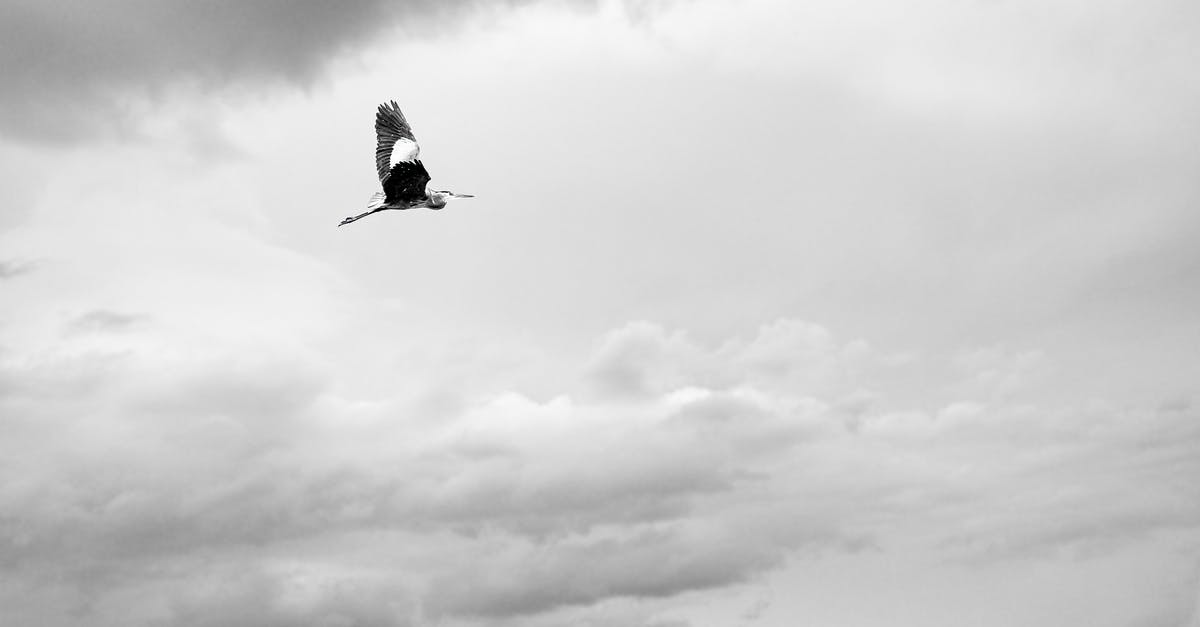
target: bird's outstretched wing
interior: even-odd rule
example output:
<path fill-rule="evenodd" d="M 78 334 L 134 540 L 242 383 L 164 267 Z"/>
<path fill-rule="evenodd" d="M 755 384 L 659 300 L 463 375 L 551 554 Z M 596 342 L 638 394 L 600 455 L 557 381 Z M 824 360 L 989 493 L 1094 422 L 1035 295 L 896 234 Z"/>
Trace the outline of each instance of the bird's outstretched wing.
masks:
<path fill-rule="evenodd" d="M 409 124 L 395 101 L 379 105 L 375 125 L 377 138 L 376 161 L 378 175 L 381 183 L 385 184 L 397 160 L 414 161 L 419 155 L 419 147 Z"/>
<path fill-rule="evenodd" d="M 419 147 L 408 123 L 395 101 L 379 105 L 376 120 L 377 143 L 376 156 L 377 170 L 388 204 L 416 203 L 426 199 L 426 186 L 431 177 L 419 159 Z"/>
<path fill-rule="evenodd" d="M 426 199 L 426 186 L 431 177 L 419 159 L 411 161 L 399 161 L 389 170 L 389 175 L 383 182 L 383 187 L 388 204 L 409 203 L 417 203 Z"/>

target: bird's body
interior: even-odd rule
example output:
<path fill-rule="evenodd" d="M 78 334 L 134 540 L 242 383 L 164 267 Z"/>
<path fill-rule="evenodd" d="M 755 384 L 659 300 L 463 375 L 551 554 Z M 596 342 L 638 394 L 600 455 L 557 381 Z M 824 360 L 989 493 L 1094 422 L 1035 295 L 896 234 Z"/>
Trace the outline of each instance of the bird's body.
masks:
<path fill-rule="evenodd" d="M 468 198 L 473 196 L 427 188 L 431 177 L 419 157 L 419 147 L 408 123 L 397 104 L 393 101 L 379 106 L 375 126 L 377 139 L 376 156 L 377 171 L 383 191 L 375 193 L 369 201 L 366 212 L 344 219 L 338 226 L 347 224 L 377 212 L 391 209 L 401 210 L 425 207 L 436 210 L 444 208 L 450 198 Z"/>

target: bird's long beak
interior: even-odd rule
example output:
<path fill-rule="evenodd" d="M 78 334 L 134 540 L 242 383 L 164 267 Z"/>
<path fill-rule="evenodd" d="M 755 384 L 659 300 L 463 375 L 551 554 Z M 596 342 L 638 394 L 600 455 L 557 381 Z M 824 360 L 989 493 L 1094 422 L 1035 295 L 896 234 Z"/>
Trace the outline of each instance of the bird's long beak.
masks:
<path fill-rule="evenodd" d="M 450 195 L 454 198 L 473 198 L 474 196 L 475 195 L 467 194 L 463 194 L 453 193 Z"/>

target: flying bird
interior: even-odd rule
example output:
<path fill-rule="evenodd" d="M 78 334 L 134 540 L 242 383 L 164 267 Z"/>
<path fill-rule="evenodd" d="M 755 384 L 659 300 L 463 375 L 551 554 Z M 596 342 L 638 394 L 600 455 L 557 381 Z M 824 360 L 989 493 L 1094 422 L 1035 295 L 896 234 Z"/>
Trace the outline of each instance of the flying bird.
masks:
<path fill-rule="evenodd" d="M 425 167 L 419 159 L 419 146 L 405 117 L 395 101 L 379 105 L 377 110 L 375 127 L 377 136 L 376 163 L 378 175 L 383 191 L 373 194 L 367 205 L 368 211 L 342 220 L 339 226 L 345 225 L 380 211 L 393 209 L 402 210 L 424 207 L 435 210 L 443 209 L 450 198 L 472 198 L 472 195 L 431 189 L 427 185 L 431 178 Z"/>

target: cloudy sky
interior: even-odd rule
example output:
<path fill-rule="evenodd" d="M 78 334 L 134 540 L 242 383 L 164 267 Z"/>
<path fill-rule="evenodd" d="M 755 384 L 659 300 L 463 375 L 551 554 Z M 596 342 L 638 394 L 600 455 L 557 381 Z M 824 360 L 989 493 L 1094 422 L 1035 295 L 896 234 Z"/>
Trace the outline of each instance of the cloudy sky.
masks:
<path fill-rule="evenodd" d="M 238 2 L 5 0 L 0 6 L 0 399 L 0 606 L 6 624 L 54 627 L 555 627 L 1030 626 L 1167 627 L 1200 625 L 1200 313 L 1200 5 L 1184 0 L 854 0 L 713 0 Z M 437 187 L 477 195 L 440 211 L 390 212 L 338 229 L 375 192 L 373 109 L 394 98 L 408 114 Z"/>

